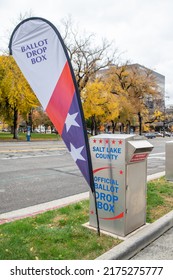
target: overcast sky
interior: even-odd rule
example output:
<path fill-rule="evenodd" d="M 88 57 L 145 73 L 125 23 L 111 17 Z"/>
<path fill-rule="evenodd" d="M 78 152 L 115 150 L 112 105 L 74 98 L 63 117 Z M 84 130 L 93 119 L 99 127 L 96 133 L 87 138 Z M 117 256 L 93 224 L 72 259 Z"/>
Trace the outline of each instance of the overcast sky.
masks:
<path fill-rule="evenodd" d="M 20 13 L 23 15 L 30 10 L 33 16 L 43 17 L 52 22 L 56 26 L 60 25 L 60 21 L 70 15 L 74 21 L 80 26 L 80 30 L 84 30 L 89 33 L 94 32 L 98 38 L 106 37 L 110 41 L 115 41 L 115 45 L 122 54 L 123 61 L 128 60 L 132 63 L 139 63 L 165 76 L 166 82 L 166 96 L 170 97 L 165 99 L 167 104 L 173 104 L 173 0 L 86 0 L 0 0 L 0 49 L 8 48 L 7 30 L 13 30 L 15 26 L 14 23 L 18 20 Z"/>

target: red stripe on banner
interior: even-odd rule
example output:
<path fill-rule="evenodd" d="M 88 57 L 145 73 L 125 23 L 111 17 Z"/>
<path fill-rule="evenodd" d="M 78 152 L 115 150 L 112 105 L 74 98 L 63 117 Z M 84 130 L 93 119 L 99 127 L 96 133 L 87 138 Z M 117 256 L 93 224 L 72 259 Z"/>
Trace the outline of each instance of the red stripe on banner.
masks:
<path fill-rule="evenodd" d="M 68 62 L 67 61 L 59 79 L 51 97 L 47 106 L 46 111 L 50 119 L 61 136 L 62 133 L 67 114 L 71 105 L 75 90 L 74 85 L 69 66 Z"/>

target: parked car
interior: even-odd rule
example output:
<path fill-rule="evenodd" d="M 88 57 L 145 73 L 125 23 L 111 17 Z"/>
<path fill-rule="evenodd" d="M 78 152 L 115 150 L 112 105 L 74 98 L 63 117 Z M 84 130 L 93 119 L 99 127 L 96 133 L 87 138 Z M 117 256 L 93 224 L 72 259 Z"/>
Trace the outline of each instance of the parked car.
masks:
<path fill-rule="evenodd" d="M 155 132 L 156 137 L 163 137 L 163 133 L 157 132 Z"/>
<path fill-rule="evenodd" d="M 2 131 L 3 132 L 8 132 L 9 130 L 7 128 L 3 128 Z"/>
<path fill-rule="evenodd" d="M 165 136 L 170 137 L 171 137 L 171 133 L 170 132 L 166 132 L 165 130 Z"/>
<path fill-rule="evenodd" d="M 37 129 L 37 128 L 32 131 L 35 133 L 40 133 L 40 129 Z"/>
<path fill-rule="evenodd" d="M 156 136 L 159 136 L 159 133 L 161 137 L 168 136 L 166 137 L 171 137 L 171 133 L 166 131 L 164 133 L 163 131 L 160 133 L 154 132 L 157 133 Z"/>
<path fill-rule="evenodd" d="M 147 133 L 143 135 L 148 139 L 152 139 L 157 137 L 156 136 L 155 133 Z"/>

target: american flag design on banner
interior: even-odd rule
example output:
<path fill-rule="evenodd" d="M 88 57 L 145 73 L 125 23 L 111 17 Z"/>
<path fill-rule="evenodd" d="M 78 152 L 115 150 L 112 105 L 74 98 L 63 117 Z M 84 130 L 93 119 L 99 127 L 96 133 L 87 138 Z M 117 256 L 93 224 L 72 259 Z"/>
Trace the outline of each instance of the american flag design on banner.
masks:
<path fill-rule="evenodd" d="M 45 19 L 39 18 L 29 18 L 17 25 L 12 34 L 9 45 L 10 53 L 14 58 L 39 100 L 47 114 L 64 141 L 72 157 L 76 163 L 93 192 L 94 189 L 92 167 L 89 146 L 85 125 L 81 102 L 73 71 L 64 43 L 58 31 L 54 25 Z"/>

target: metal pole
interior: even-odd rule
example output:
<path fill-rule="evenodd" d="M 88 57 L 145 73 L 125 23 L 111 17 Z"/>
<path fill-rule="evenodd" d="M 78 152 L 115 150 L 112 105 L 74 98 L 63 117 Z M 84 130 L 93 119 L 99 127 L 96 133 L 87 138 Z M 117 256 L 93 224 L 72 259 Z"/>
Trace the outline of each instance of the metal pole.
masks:
<path fill-rule="evenodd" d="M 99 237 L 100 235 L 100 230 L 99 219 L 98 214 L 97 203 L 95 190 L 93 193 L 95 204 L 96 217 L 97 223 L 97 230 Z"/>

